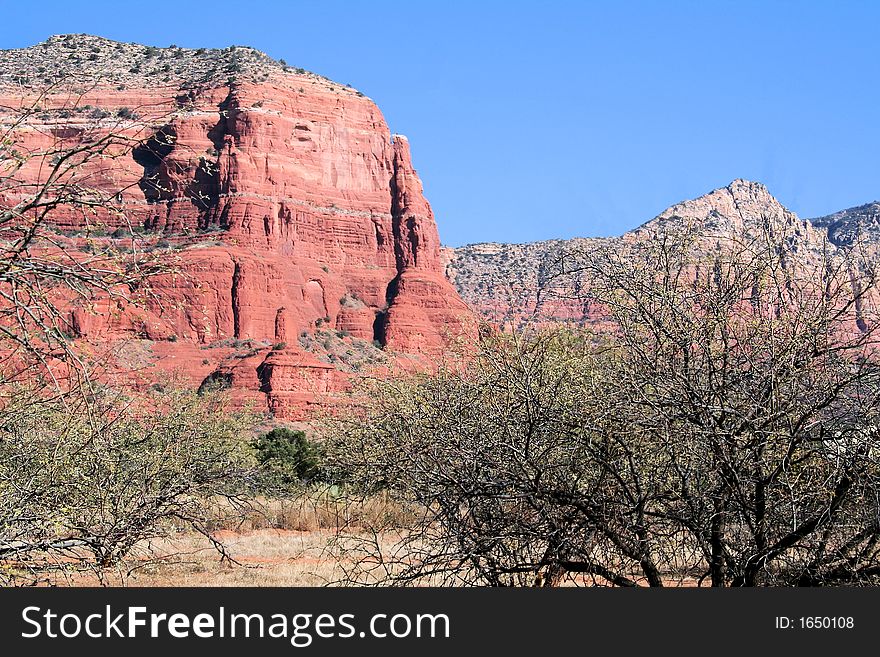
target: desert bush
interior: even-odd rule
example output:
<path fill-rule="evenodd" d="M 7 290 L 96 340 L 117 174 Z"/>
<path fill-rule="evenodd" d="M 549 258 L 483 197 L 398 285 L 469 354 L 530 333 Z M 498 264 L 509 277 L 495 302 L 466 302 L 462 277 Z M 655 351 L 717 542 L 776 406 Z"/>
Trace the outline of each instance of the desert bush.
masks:
<path fill-rule="evenodd" d="M 247 414 L 232 412 L 223 396 L 202 396 L 173 389 L 131 399 L 106 390 L 85 403 L 24 404 L 18 413 L 9 413 L 0 429 L 0 559 L 2 575 L 15 583 L 37 581 L 51 568 L 90 569 L 99 574 L 133 556 L 142 557 L 145 541 L 169 535 L 182 526 L 211 538 L 207 524 L 213 499 L 224 498 L 228 508 L 243 508 L 243 494 L 251 485 L 255 464 L 244 439 L 253 421 Z M 223 545 L 212 539 L 215 546 L 224 554 Z"/>
<path fill-rule="evenodd" d="M 304 432 L 282 427 L 277 427 L 255 439 L 252 444 L 256 459 L 261 467 L 263 485 L 270 488 L 277 487 L 284 489 L 300 485 L 306 482 L 321 479 L 321 451 L 319 446 L 308 440 Z"/>
<path fill-rule="evenodd" d="M 400 506 L 423 510 L 402 531 L 376 524 L 371 531 L 341 531 L 337 544 L 348 582 L 513 585 L 576 583 L 659 586 L 682 580 L 721 586 L 876 583 L 880 577 L 880 467 L 877 440 L 880 387 L 872 265 L 854 253 L 843 259 L 821 254 L 794 267 L 792 237 L 767 231 L 754 239 L 719 246 L 688 235 L 666 235 L 630 248 L 589 252 L 577 264 L 590 282 L 588 300 L 604 311 L 603 331 L 546 330 L 517 336 L 493 336 L 432 374 L 369 382 L 354 394 L 350 408 L 328 420 L 328 468 L 343 467 L 348 473 L 347 493 L 355 499 L 384 491 Z M 375 540 L 382 534 L 399 536 L 394 542 Z"/>
<path fill-rule="evenodd" d="M 3 124 L 0 136 L 0 270 L 4 271 L 0 285 L 0 350 L 4 352 L 0 397 L 3 401 L 14 392 L 8 384 L 17 381 L 39 381 L 47 389 L 40 402 L 50 395 L 79 394 L 94 365 L 61 336 L 71 333 L 70 318 L 73 307 L 90 308 L 99 299 L 111 299 L 120 304 L 137 305 L 152 295 L 150 281 L 155 274 L 172 272 L 174 266 L 140 250 L 126 249 L 96 240 L 78 246 L 57 238 L 59 219 L 80 225 L 79 233 L 91 238 L 105 235 L 104 225 L 130 225 L 134 222 L 121 198 L 126 183 L 109 184 L 118 159 L 130 156 L 147 126 L 128 126 L 126 132 L 110 130 L 77 142 L 58 136 L 35 143 L 25 137 L 33 132 L 48 95 L 59 101 L 58 119 L 92 111 L 99 118 L 107 115 L 104 110 L 75 102 L 83 95 L 66 93 L 63 81 L 12 107 L 2 108 Z M 0 416 L 7 403 L 0 403 Z M 34 170 L 43 173 L 32 179 Z M 61 128 L 56 135 L 68 133 Z"/>
<path fill-rule="evenodd" d="M 104 366 L 75 344 L 70 310 L 100 305 L 100 301 L 136 306 L 152 297 L 151 278 L 175 271 L 170 259 L 143 253 L 149 249 L 121 249 L 107 239 L 77 245 L 58 239 L 58 218 L 83 225 L 86 238 L 107 234 L 100 226 L 134 224 L 122 199 L 129 183 L 111 184 L 119 160 L 128 158 L 167 116 L 151 116 L 136 125 L 74 141 L 60 137 L 35 143 L 26 138 L 42 115 L 47 96 L 60 102 L 58 118 L 87 113 L 94 118 L 107 118 L 107 111 L 78 103 L 86 90 L 71 94 L 62 82 L 33 95 L 34 101 L 4 108 L 0 152 L 0 310 L 0 349 L 4 354 L 0 383 L 0 578 L 17 583 L 41 582 L 49 569 L 92 568 L 99 572 L 133 557 L 149 539 L 171 532 L 175 522 L 204 532 L 205 498 L 224 496 L 232 503 L 254 464 L 244 433 L 250 422 L 215 395 L 197 395 L 159 387 L 142 395 L 126 396 L 96 382 L 93 371 Z M 27 171 L 41 171 L 35 179 Z"/>

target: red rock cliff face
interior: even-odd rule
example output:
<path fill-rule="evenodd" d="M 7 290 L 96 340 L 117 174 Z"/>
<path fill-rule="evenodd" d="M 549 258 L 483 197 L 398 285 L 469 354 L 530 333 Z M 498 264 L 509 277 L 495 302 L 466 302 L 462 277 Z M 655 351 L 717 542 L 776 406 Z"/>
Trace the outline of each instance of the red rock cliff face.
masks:
<path fill-rule="evenodd" d="M 162 120 L 142 120 L 124 128 L 134 134 L 145 121 L 150 127 L 133 153 L 117 162 L 103 184 L 109 189 L 123 189 L 127 219 L 166 240 L 181 273 L 155 281 L 157 296 L 146 308 L 121 312 L 73 313 L 82 340 L 132 337 L 148 340 L 161 369 L 183 369 L 196 382 L 213 376 L 259 399 L 263 395 L 279 416 L 298 415 L 317 393 L 338 389 L 343 378 L 334 368 L 301 351 L 300 338 L 329 328 L 367 343 L 374 341 L 391 351 L 421 354 L 440 352 L 447 340 L 472 330 L 470 313 L 442 272 L 436 223 L 413 165 L 407 140 L 390 132 L 376 104 L 359 93 L 312 74 L 271 65 L 255 74 L 234 76 L 225 82 L 151 84 L 137 78 L 96 85 L 78 101 L 116 117 L 130 109 Z M 120 120 L 77 113 L 63 125 L 73 143 L 90 133 L 119 128 Z M 226 341 L 249 341 L 257 352 L 230 362 L 228 348 L 205 349 Z M 53 217 L 61 229 L 82 230 L 84 220 L 74 212 Z M 16 104 L 20 90 L 0 86 L 0 104 Z M 24 137 L 33 144 L 50 137 L 46 130 Z M 104 217 L 110 231 L 119 219 Z"/>
<path fill-rule="evenodd" d="M 217 230 L 234 246 L 208 258 L 196 257 L 199 271 L 214 270 L 204 277 L 214 290 L 227 289 L 229 296 L 195 314 L 196 299 L 187 299 L 186 311 L 176 324 L 185 337 L 203 341 L 215 337 L 275 339 L 278 309 L 285 308 L 283 332 L 293 337 L 319 320 L 402 352 L 441 347 L 443 330 L 458 328 L 463 305 L 441 274 L 436 224 L 411 162 L 408 144 L 403 137 L 392 137 L 374 103 L 349 91 L 322 89 L 318 83 L 280 77 L 266 84 L 233 86 L 219 103 L 216 93 L 207 98 L 205 111 L 219 106 L 222 115 L 216 125 L 207 125 L 202 115 L 194 113 L 162 129 L 176 135 L 175 146 L 157 162 L 149 161 L 152 153 L 139 154 L 148 178 L 156 175 L 158 192 L 142 184 L 157 199 L 149 205 L 145 225 L 172 233 Z M 361 302 L 358 312 L 340 307 L 345 294 Z M 218 152 L 215 162 L 192 158 L 192 153 L 210 152 Z M 309 83 L 311 94 L 298 91 Z"/>

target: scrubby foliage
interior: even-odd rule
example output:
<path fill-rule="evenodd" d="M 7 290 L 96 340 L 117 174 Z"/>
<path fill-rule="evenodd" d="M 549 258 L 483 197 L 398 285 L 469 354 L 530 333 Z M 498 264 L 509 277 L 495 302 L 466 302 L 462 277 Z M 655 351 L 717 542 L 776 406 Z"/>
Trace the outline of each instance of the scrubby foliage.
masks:
<path fill-rule="evenodd" d="M 689 235 L 669 235 L 626 250 L 591 251 L 576 263 L 592 282 L 588 300 L 602 307 L 606 323 L 599 334 L 558 329 L 484 340 L 479 349 L 433 374 L 375 383 L 354 398 L 355 416 L 331 422 L 331 461 L 349 472 L 351 489 L 367 496 L 381 488 L 401 505 L 417 510 L 416 520 L 403 528 L 377 527 L 372 535 L 341 535 L 337 545 L 350 582 L 410 584 L 555 585 L 560 583 L 658 586 L 684 581 L 716 586 L 852 584 L 880 582 L 880 470 L 877 434 L 880 388 L 872 267 L 854 253 L 845 259 L 818 256 L 792 268 L 794 241 L 766 232 L 754 240 L 709 246 Z M 376 539 L 385 533 L 400 537 L 391 545 Z"/>
<path fill-rule="evenodd" d="M 261 468 L 263 485 L 269 489 L 279 488 L 286 489 L 319 479 L 321 475 L 321 454 L 319 446 L 307 439 L 305 432 L 282 427 L 277 427 L 255 439 L 252 444 L 256 458 Z"/>
<path fill-rule="evenodd" d="M 191 392 L 171 391 L 131 399 L 107 391 L 90 400 L 29 404 L 5 415 L 0 431 L 0 578 L 17 583 L 37 582 L 55 570 L 65 572 L 88 569 L 102 577 L 106 568 L 121 566 L 130 558 L 143 559 L 150 555 L 148 541 L 172 535 L 182 527 L 210 536 L 207 522 L 218 499 L 225 500 L 230 511 L 243 505 L 241 495 L 251 484 L 254 463 L 245 439 L 253 418 L 230 410 L 223 397 L 204 397 Z"/>

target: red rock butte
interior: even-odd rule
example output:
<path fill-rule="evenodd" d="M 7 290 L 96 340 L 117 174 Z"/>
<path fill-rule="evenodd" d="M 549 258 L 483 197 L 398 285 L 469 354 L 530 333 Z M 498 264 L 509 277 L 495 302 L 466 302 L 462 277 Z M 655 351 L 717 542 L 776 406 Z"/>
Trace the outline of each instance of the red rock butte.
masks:
<path fill-rule="evenodd" d="M 14 108 L 22 103 L 22 87 L 10 78 L 22 66 L 59 67 L 73 63 L 101 74 L 95 84 L 83 84 L 76 105 L 60 125 L 54 114 L 41 129 L 23 128 L 17 138 L 34 149 L 62 137 L 72 143 L 107 130 L 142 130 L 139 147 L 100 172 L 99 186 L 119 190 L 125 217 L 102 217 L 108 236 L 89 238 L 112 240 L 112 231 L 129 221 L 173 257 L 178 273 L 154 280 L 155 297 L 141 307 L 72 308 L 71 324 L 83 344 L 135 344 L 147 377 L 170 371 L 181 371 L 196 385 L 216 381 L 268 406 L 280 418 L 299 418 L 322 394 L 344 388 L 355 352 L 366 353 L 365 367 L 387 353 L 438 354 L 451 339 L 473 332 L 473 317 L 443 273 L 437 227 L 413 164 L 408 139 L 391 133 L 376 103 L 357 91 L 301 69 L 293 69 L 247 47 L 215 51 L 151 48 L 81 35 L 52 38 L 32 48 L 2 53 L 0 105 Z M 60 230 L 74 236 L 85 229 L 81 213 L 59 211 L 51 219 Z M 69 106 L 68 91 L 51 95 L 45 103 Z"/>

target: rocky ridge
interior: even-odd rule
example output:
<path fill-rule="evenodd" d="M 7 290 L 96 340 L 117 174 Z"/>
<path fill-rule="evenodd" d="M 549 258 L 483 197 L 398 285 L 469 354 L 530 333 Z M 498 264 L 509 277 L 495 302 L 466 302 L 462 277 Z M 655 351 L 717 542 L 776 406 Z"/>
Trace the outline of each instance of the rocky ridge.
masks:
<path fill-rule="evenodd" d="M 182 86 L 213 86 L 228 80 L 257 82 L 267 80 L 273 73 L 284 72 L 306 75 L 334 87 L 344 87 L 328 79 L 300 68 L 288 66 L 286 62 L 274 59 L 262 52 L 247 46 L 231 46 L 223 49 L 207 48 L 190 49 L 172 45 L 164 48 L 134 43 L 126 43 L 86 34 L 52 35 L 44 42 L 22 49 L 0 50 L 0 84 L 45 89 L 52 85 L 74 82 L 90 85 L 114 86 L 121 91 L 128 87 L 141 88 L 163 84 Z"/>
<path fill-rule="evenodd" d="M 472 308 L 491 321 L 511 327 L 533 323 L 564 321 L 584 324 L 594 321 L 593 309 L 577 296 L 589 287 L 589 282 L 574 276 L 562 281 L 554 277 L 563 254 L 587 252 L 607 245 L 623 251 L 628 245 L 655 238 L 664 231 L 672 229 L 700 235 L 705 239 L 721 240 L 751 238 L 766 227 L 785 234 L 806 257 L 819 251 L 826 242 L 839 246 L 850 245 L 858 233 L 871 248 L 880 247 L 880 206 L 874 203 L 813 220 L 802 219 L 785 207 L 760 183 L 739 179 L 700 197 L 676 204 L 640 226 L 619 237 L 544 241 L 528 244 L 476 244 L 443 251 L 446 274 L 461 296 Z"/>

